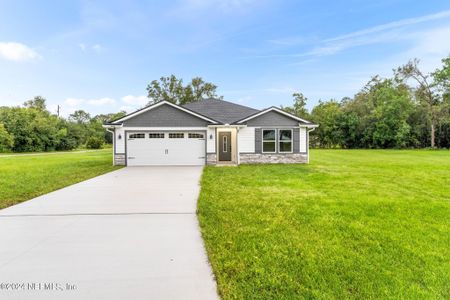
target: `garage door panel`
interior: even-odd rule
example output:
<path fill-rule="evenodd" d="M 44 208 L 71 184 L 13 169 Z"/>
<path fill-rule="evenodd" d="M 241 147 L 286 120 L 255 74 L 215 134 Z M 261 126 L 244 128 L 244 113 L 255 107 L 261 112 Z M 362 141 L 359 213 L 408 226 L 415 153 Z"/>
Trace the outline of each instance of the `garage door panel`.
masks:
<path fill-rule="evenodd" d="M 172 131 L 174 132 L 165 132 L 164 138 L 149 138 L 149 132 L 145 133 L 145 138 L 130 138 L 131 135 L 136 133 L 129 133 L 127 137 L 127 163 L 129 166 L 152 165 L 205 165 L 205 139 L 197 138 L 189 138 L 188 132 Z M 184 133 L 184 138 L 169 138 L 169 133 Z M 173 136 L 181 136 L 179 135 L 170 135 Z M 200 134 L 204 136 L 204 132 Z"/>

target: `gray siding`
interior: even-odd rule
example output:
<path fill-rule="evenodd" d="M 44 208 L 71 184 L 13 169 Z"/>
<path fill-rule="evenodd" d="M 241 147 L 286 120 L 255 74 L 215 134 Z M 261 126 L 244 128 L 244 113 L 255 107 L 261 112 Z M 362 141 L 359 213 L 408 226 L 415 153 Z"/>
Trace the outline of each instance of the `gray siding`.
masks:
<path fill-rule="evenodd" d="M 300 131 L 298 127 L 297 128 L 293 128 L 293 153 L 299 153 L 300 151 L 300 140 L 299 142 L 300 136 Z"/>
<path fill-rule="evenodd" d="M 246 122 L 248 126 L 268 126 L 272 127 L 283 126 L 298 126 L 299 122 L 298 121 L 288 117 L 275 111 L 270 111 L 260 116 L 250 120 Z"/>
<path fill-rule="evenodd" d="M 207 126 L 208 122 L 190 114 L 182 111 L 178 109 L 165 104 L 165 105 L 160 106 L 143 113 L 123 122 L 124 127 L 193 127 L 202 127 Z"/>
<path fill-rule="evenodd" d="M 255 128 L 255 153 L 262 153 L 262 142 L 261 144 L 262 133 L 261 128 Z"/>
<path fill-rule="evenodd" d="M 300 153 L 300 131 L 298 127 L 293 127 L 295 128 L 281 128 L 284 129 L 292 129 L 293 131 L 293 153 Z M 262 153 L 262 129 L 266 129 L 264 127 L 262 128 L 255 128 L 255 153 L 260 154 Z M 284 153 L 280 153 L 281 155 L 286 154 Z M 278 142 L 278 137 L 277 139 L 277 144 Z M 278 148 L 278 143 L 277 145 L 277 150 Z"/>

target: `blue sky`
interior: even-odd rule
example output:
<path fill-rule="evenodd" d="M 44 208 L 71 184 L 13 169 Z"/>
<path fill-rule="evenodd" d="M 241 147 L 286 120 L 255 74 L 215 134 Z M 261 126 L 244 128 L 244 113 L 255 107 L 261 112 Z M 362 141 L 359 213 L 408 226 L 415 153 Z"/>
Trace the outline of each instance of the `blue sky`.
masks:
<path fill-rule="evenodd" d="M 380 1 L 314 1 L 226 0 L 132 1 L 42 1 L 0 0 L 0 105 L 18 105 L 37 94 L 47 98 L 49 107 L 53 112 L 59 103 L 65 116 L 77 109 L 85 109 L 93 114 L 112 112 L 124 109 L 129 112 L 147 103 L 145 88 L 150 81 L 172 73 L 187 81 L 196 75 L 218 85 L 218 93 L 228 100 L 257 108 L 291 104 L 293 91 L 299 91 L 309 98 L 308 107 L 312 108 L 321 99 L 340 98 L 353 95 L 374 75 L 390 76 L 393 68 L 415 57 L 420 59 L 424 70 L 431 71 L 438 67 L 441 58 L 450 54 L 450 1 L 410 1 L 402 0 Z"/>

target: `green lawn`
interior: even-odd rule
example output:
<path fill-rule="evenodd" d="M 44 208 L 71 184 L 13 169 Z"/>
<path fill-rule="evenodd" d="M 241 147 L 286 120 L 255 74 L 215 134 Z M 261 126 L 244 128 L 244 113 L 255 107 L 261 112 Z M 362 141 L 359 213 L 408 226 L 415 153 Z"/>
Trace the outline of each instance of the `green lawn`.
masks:
<path fill-rule="evenodd" d="M 112 166 L 112 153 L 110 149 L 76 153 L 47 154 L 14 156 L 0 156 L 0 209 L 6 207 L 81 181 L 85 180 L 116 169 L 117 167 Z"/>
<path fill-rule="evenodd" d="M 220 295 L 225 299 L 291 299 L 295 298 L 336 299 L 352 298 L 367 299 L 425 299 L 450 298 L 450 151 L 350 150 L 316 150 L 311 152 L 311 165 L 251 165 L 235 167 L 207 167 L 203 175 L 198 210 L 203 235 L 208 253 L 218 284 Z"/>

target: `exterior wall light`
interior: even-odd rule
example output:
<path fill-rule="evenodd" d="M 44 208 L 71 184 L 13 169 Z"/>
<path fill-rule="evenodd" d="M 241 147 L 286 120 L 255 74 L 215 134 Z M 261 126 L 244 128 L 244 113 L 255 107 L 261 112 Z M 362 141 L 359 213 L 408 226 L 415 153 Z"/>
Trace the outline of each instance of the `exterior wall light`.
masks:
<path fill-rule="evenodd" d="M 119 134 L 118 137 L 119 141 L 122 137 L 121 134 Z"/>
<path fill-rule="evenodd" d="M 209 137 L 212 141 L 213 138 L 213 135 L 211 133 Z"/>

